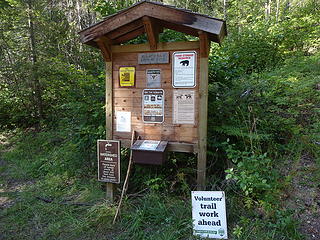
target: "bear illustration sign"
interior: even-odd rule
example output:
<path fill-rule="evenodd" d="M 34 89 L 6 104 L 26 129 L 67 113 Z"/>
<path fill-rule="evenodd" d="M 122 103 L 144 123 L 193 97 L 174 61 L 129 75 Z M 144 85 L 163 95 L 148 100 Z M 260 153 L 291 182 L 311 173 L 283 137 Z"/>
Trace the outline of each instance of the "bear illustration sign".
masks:
<path fill-rule="evenodd" d="M 196 85 L 196 63 L 197 55 L 195 51 L 184 51 L 182 52 L 174 52 L 173 54 L 172 75 L 172 84 L 174 88 L 194 88 Z"/>

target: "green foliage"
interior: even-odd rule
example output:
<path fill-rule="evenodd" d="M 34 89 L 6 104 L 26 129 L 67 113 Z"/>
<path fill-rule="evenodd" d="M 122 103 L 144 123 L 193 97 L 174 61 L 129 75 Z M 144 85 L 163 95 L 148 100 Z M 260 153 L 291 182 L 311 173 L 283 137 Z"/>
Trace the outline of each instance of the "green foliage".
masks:
<path fill-rule="evenodd" d="M 272 189 L 276 189 L 277 176 L 274 170 L 274 166 L 272 164 L 272 160 L 268 158 L 266 153 L 260 155 L 253 152 L 244 152 L 234 149 L 234 145 L 228 145 L 226 150 L 227 156 L 230 161 L 235 164 L 235 168 L 233 168 L 226 170 L 227 174 L 225 179 L 231 179 L 236 180 L 245 195 L 255 199 L 261 199 L 261 197 L 265 195 L 267 191 Z M 266 194 L 270 195 L 273 193 L 269 192 Z"/>
<path fill-rule="evenodd" d="M 1 156 L 10 166 L 0 166 L 10 181 L 33 182 L 20 193 L 4 193 L 16 201 L 15 205 L 1 212 L 0 226 L 6 239 L 191 239 L 190 204 L 185 200 L 196 186 L 196 157 L 191 154 L 172 153 L 165 166 L 155 167 L 135 166 L 130 179 L 129 193 L 148 192 L 142 198 L 126 200 L 119 224 L 112 228 L 111 223 L 115 208 L 103 200 L 104 195 L 100 184 L 96 182 L 96 140 L 105 137 L 103 61 L 99 53 L 79 44 L 77 30 L 97 21 L 95 12 L 100 16 L 110 15 L 138 1 L 108 1 L 80 2 L 61 1 L 57 4 L 51 1 L 36 0 L 28 2 L 19 0 L 1 0 L 0 8 L 0 127 L 4 129 L 21 127 L 25 130 L 15 132 L 14 146 Z M 213 46 L 209 64 L 208 187 L 213 190 L 221 189 L 227 191 L 228 217 L 231 239 L 301 239 L 291 211 L 282 210 L 279 204 L 279 192 L 290 185 L 291 176 L 280 177 L 281 168 L 289 158 L 298 158 L 304 150 L 319 160 L 320 127 L 319 123 L 320 39 L 319 1 L 279 1 L 279 7 L 274 1 L 250 0 L 243 1 L 229 0 L 223 7 L 223 1 L 189 0 L 174 1 L 169 0 L 164 2 L 213 16 L 227 18 L 228 36 L 221 47 Z M 165 29 L 160 35 L 160 42 L 194 40 L 197 38 Z M 123 156 L 122 173 L 126 172 L 128 150 L 122 150 Z M 143 35 L 126 44 L 146 43 L 147 37 Z M 71 201 L 78 203 L 88 202 L 91 206 L 76 206 L 60 203 Z M 38 200 L 34 197 L 54 199 L 50 204 Z M 171 195 L 183 196 L 183 200 Z M 32 39 L 36 46 L 32 50 Z M 1 179 L 1 184 L 8 180 Z M 40 104 L 42 115 L 40 119 Z"/>
<path fill-rule="evenodd" d="M 140 2 L 137 0 L 117 1 L 111 1 L 97 0 L 95 4 L 94 10 L 99 13 L 103 16 L 106 16 L 111 15 L 125 8 L 129 7 L 135 3 Z"/>
<path fill-rule="evenodd" d="M 186 237 L 190 236 L 191 224 L 190 218 L 184 217 L 191 214 L 191 207 L 189 203 L 182 200 L 173 198 L 165 195 L 155 194 L 149 194 L 133 204 L 127 202 L 125 210 L 123 214 L 123 218 L 121 221 L 121 232 L 117 239 L 169 239 L 175 240 L 178 239 L 186 239 Z"/>

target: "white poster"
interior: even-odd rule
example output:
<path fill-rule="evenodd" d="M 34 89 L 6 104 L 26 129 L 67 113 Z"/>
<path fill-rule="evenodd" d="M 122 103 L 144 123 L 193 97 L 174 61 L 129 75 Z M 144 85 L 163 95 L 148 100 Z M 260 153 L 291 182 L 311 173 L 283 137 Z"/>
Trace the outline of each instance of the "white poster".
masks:
<path fill-rule="evenodd" d="M 144 140 L 141 145 L 140 144 L 139 150 L 155 150 L 158 146 L 160 143 L 160 141 L 148 140 Z"/>
<path fill-rule="evenodd" d="M 225 193 L 222 191 L 192 191 L 192 210 L 193 230 L 193 234 L 204 238 L 227 239 L 227 221 L 226 216 Z"/>
<path fill-rule="evenodd" d="M 195 51 L 187 51 L 185 52 L 175 52 L 173 53 L 172 78 L 172 84 L 174 88 L 192 88 L 196 86 L 196 61 L 197 57 Z"/>
<path fill-rule="evenodd" d="M 143 91 L 142 98 L 143 96 L 142 103 L 143 104 L 142 109 L 143 121 L 146 123 L 162 123 L 164 120 L 164 90 L 162 89 L 144 89 Z"/>
<path fill-rule="evenodd" d="M 173 93 L 173 123 L 176 124 L 195 124 L 195 91 L 193 90 L 174 90 Z"/>
<path fill-rule="evenodd" d="M 160 88 L 161 86 L 161 70 L 159 69 L 148 69 L 146 70 L 147 82 L 147 87 L 150 88 Z"/>
<path fill-rule="evenodd" d="M 119 132 L 131 132 L 131 112 L 125 112 L 119 111 L 117 112 L 116 113 L 116 131 Z"/>

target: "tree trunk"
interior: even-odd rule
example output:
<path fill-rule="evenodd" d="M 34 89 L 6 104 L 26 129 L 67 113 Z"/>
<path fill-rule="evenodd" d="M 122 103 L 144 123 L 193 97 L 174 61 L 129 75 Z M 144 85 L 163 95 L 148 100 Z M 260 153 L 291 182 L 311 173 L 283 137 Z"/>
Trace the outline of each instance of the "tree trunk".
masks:
<path fill-rule="evenodd" d="M 280 0 L 276 0 L 276 22 L 278 22 L 279 18 L 280 3 Z"/>
<path fill-rule="evenodd" d="M 31 77 L 33 89 L 33 101 L 35 112 L 36 124 L 36 128 L 40 128 L 41 119 L 42 121 L 44 116 L 43 114 L 43 110 L 42 93 L 41 86 L 37 73 L 37 60 L 36 43 L 34 27 L 34 21 L 33 10 L 31 2 L 31 0 L 28 0 L 27 4 L 28 6 L 28 24 L 29 36 L 30 46 L 31 58 L 32 68 Z"/>
<path fill-rule="evenodd" d="M 223 8 L 224 16 L 224 20 L 227 20 L 227 0 L 223 0 Z"/>
<path fill-rule="evenodd" d="M 270 18 L 271 10 L 271 0 L 266 0 L 265 5 L 265 18 L 267 22 Z"/>

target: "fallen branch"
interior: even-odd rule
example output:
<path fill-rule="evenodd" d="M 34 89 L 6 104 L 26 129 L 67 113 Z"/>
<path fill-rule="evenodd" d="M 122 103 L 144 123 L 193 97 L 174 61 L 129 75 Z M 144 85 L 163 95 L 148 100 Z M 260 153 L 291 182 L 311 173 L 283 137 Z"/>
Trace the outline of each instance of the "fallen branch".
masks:
<path fill-rule="evenodd" d="M 69 205 L 82 206 L 92 206 L 95 204 L 86 203 L 82 203 L 72 202 L 64 201 L 56 202 L 52 199 L 41 197 L 37 196 L 36 199 L 40 200 L 47 203 L 53 203 L 65 205 Z"/>

